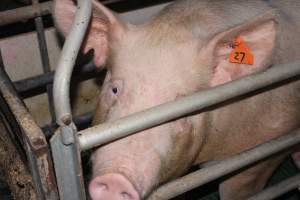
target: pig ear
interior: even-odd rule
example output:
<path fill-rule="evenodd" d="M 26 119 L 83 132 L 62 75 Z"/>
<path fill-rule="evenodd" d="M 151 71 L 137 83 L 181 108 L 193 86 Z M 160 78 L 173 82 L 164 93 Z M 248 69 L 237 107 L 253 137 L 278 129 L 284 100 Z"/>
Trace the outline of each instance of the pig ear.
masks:
<path fill-rule="evenodd" d="M 264 15 L 244 24 L 234 27 L 227 31 L 218 34 L 211 39 L 207 46 L 207 52 L 210 52 L 211 61 L 214 67 L 213 72 L 213 76 L 211 80 L 211 86 L 219 85 L 236 79 L 249 74 L 268 68 L 272 63 L 272 55 L 275 47 L 276 35 L 276 29 L 275 12 L 271 11 Z"/>
<path fill-rule="evenodd" d="M 82 48 L 83 53 L 86 53 L 93 48 L 94 52 L 94 64 L 98 67 L 102 66 L 106 61 L 108 54 L 108 45 L 109 39 L 114 40 L 120 39 L 122 35 L 126 28 L 126 25 L 121 22 L 112 12 L 95 0 L 93 0 L 93 15 L 88 29 L 86 35 L 86 37 L 83 43 Z M 54 8 L 55 21 L 56 25 L 63 35 L 67 36 L 70 30 L 75 14 L 76 10 L 76 6 L 72 0 L 56 0 Z"/>

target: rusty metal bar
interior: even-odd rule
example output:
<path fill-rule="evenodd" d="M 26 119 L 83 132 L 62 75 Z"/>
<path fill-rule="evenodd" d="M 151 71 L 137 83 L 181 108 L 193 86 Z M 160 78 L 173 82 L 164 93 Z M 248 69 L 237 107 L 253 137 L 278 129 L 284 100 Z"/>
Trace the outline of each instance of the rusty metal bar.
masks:
<path fill-rule="evenodd" d="M 58 198 L 57 194 L 56 185 L 51 158 L 47 142 L 41 129 L 37 125 L 31 115 L 28 111 L 23 102 L 18 98 L 18 94 L 14 88 L 12 83 L 0 62 L 0 87 L 0 91 L 7 105 L 6 108 L 9 112 L 13 114 L 14 120 L 16 120 L 21 131 L 21 135 L 19 135 L 21 144 L 26 153 L 28 160 L 29 167 L 34 180 L 36 190 L 38 194 L 39 199 L 47 199 L 54 200 Z M 1 62 L 1 54 L 0 56 L 0 60 Z"/>
<path fill-rule="evenodd" d="M 289 134 L 279 137 L 268 142 L 241 153 L 237 155 L 221 161 L 214 165 L 196 171 L 174 181 L 172 181 L 160 187 L 151 194 L 147 200 L 163 200 L 170 199 L 207 183 L 239 169 L 247 166 L 255 162 L 260 161 L 265 158 L 300 143 L 300 129 L 294 131 Z M 299 176 L 298 179 L 299 182 Z"/>

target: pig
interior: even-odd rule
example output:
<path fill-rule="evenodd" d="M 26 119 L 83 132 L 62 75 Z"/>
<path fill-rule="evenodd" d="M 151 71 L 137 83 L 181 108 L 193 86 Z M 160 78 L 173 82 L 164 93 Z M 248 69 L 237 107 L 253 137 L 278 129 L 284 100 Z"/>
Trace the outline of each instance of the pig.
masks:
<path fill-rule="evenodd" d="M 93 125 L 109 122 L 158 105 L 241 78 L 247 75 L 260 72 L 276 65 L 290 62 L 300 58 L 298 50 L 300 46 L 300 2 L 296 0 L 255 0 L 251 1 L 225 0 L 178 0 L 167 6 L 149 21 L 140 25 L 134 25 L 123 21 L 114 13 L 100 3 L 93 0 L 93 15 L 82 48 L 83 54 L 93 50 L 94 55 L 93 60 L 96 67 L 106 66 L 107 74 L 101 91 Z M 89 185 L 89 194 L 93 200 L 137 200 L 144 199 L 159 185 L 186 173 L 191 166 L 211 161 L 221 160 L 279 136 L 300 126 L 300 81 L 295 81 L 268 91 L 264 91 L 248 98 L 244 98 L 201 112 L 195 113 L 173 121 L 140 132 L 133 135 L 102 146 L 94 152 L 91 159 L 93 164 L 93 177 Z M 219 192 L 222 200 L 244 199 L 262 190 L 266 182 L 274 170 L 288 153 L 282 153 L 228 178 L 219 185 Z M 63 35 L 68 34 L 75 13 L 75 3 L 70 0 L 56 0 L 54 8 L 56 26 Z M 239 55 L 236 49 L 242 43 L 245 55 Z M 246 63 L 238 56 L 248 57 Z"/>

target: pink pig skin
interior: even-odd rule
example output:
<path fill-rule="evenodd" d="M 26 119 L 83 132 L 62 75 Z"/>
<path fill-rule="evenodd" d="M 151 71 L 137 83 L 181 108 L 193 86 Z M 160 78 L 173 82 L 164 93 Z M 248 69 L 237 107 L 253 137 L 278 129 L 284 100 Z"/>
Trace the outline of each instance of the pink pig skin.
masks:
<path fill-rule="evenodd" d="M 94 121 L 94 125 L 123 117 L 166 102 L 172 101 L 200 90 L 204 90 L 266 69 L 276 64 L 283 64 L 300 58 L 298 50 L 300 46 L 299 36 L 300 32 L 300 2 L 295 0 L 275 0 L 265 1 L 261 0 L 245 1 L 232 0 L 222 1 L 196 0 L 179 0 L 164 9 L 155 17 L 145 24 L 136 26 L 122 21 L 100 3 L 94 1 L 94 14 L 82 48 L 84 53 L 94 49 L 94 62 L 98 67 L 107 66 L 107 76 L 103 85 Z M 300 82 L 296 81 L 258 94 L 249 98 L 240 98 L 222 105 L 152 128 L 103 146 L 96 150 L 92 156 L 93 168 L 93 178 L 89 186 L 89 192 L 92 200 L 137 200 L 146 198 L 158 185 L 184 174 L 193 165 L 209 161 L 217 161 L 233 155 L 288 132 L 300 126 Z M 225 180 L 219 187 L 221 200 L 245 199 L 261 190 L 269 177 L 289 151 L 275 156 Z M 55 8 L 56 25 L 63 34 L 67 34 L 74 16 L 75 6 L 71 0 L 55 0 Z M 235 39 L 239 36 L 244 40 L 254 56 L 253 66 L 229 62 L 229 56 L 233 49 Z"/>

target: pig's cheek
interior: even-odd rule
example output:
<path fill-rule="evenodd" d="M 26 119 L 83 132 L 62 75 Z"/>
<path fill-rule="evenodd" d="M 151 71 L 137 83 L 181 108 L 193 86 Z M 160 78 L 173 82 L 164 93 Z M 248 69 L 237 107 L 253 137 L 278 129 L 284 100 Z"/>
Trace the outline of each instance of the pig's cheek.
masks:
<path fill-rule="evenodd" d="M 174 122 L 169 126 L 172 131 L 171 136 L 171 147 L 167 156 L 162 160 L 163 164 L 163 168 L 161 174 L 161 181 L 163 182 L 167 181 L 172 177 L 176 177 L 181 175 L 186 172 L 186 171 L 193 162 L 196 157 L 197 148 L 194 142 L 193 124 L 189 122 L 188 118 L 184 118 Z"/>
<path fill-rule="evenodd" d="M 92 123 L 94 126 L 101 123 L 105 122 L 107 118 L 110 108 L 108 104 L 106 104 L 100 97 L 99 103 L 98 103 L 96 111 L 94 116 L 93 123 Z"/>

